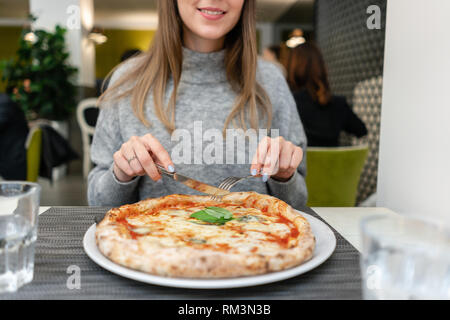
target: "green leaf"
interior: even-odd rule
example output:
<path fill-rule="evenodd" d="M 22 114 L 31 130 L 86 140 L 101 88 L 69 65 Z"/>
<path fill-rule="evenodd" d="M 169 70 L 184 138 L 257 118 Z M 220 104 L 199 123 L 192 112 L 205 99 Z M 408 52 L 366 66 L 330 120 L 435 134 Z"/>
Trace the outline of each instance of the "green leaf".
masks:
<path fill-rule="evenodd" d="M 15 87 L 19 89 L 20 96 L 14 98 L 23 110 L 27 112 L 32 112 L 39 115 L 40 117 L 65 119 L 75 110 L 77 93 L 74 80 L 78 70 L 69 64 L 69 54 L 67 50 L 64 36 L 66 29 L 58 25 L 52 33 L 41 29 L 33 30 L 38 40 L 34 43 L 23 40 L 23 36 L 31 30 L 27 27 L 22 30 L 22 35 L 19 41 L 19 46 L 14 57 L 8 60 L 2 60 L 0 63 L 0 75 L 1 81 L 5 83 L 10 87 Z M 26 79 L 31 80 L 30 91 L 25 93 L 23 89 L 23 84 Z M 29 20 L 37 19 L 33 16 L 29 16 Z"/>
<path fill-rule="evenodd" d="M 202 211 L 204 211 L 208 214 L 219 219 L 223 217 L 223 214 L 219 212 L 217 212 L 211 209 L 206 208 Z"/>
<path fill-rule="evenodd" d="M 224 208 L 211 206 L 212 207 L 207 207 L 206 210 L 212 210 L 220 214 L 226 219 L 232 218 L 232 213 L 228 210 Z"/>
<path fill-rule="evenodd" d="M 219 221 L 220 218 L 214 216 L 209 213 L 205 210 L 200 210 L 202 211 L 198 211 L 190 215 L 190 217 L 195 218 L 202 221 L 211 223 L 215 223 Z"/>
<path fill-rule="evenodd" d="M 230 211 L 223 208 L 217 207 L 207 207 L 204 209 L 196 212 L 190 215 L 190 217 L 206 222 L 211 223 L 222 225 L 231 220 L 234 219 L 232 214 Z"/>

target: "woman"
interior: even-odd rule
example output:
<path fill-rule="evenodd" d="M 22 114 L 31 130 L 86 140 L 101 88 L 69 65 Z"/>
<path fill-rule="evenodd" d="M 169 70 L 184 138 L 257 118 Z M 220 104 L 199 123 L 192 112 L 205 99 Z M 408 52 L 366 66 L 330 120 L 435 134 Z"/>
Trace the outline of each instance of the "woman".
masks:
<path fill-rule="evenodd" d="M 297 207 L 306 204 L 305 165 L 302 161 L 306 140 L 293 98 L 283 77 L 276 67 L 269 63 L 257 60 L 255 21 L 255 0 L 166 0 L 158 2 L 159 26 L 151 47 L 147 52 L 120 65 L 113 74 L 109 88 L 99 100 L 102 105 L 91 150 L 91 157 L 96 166 L 90 173 L 88 180 L 88 198 L 91 205 L 117 206 L 147 198 L 176 193 L 192 194 L 196 192 L 172 180 L 162 176 L 155 166 L 155 162 L 164 166 L 167 170 L 180 172 L 210 184 L 216 184 L 227 176 L 246 176 L 249 172 L 258 178 L 248 179 L 236 186 L 233 190 L 253 190 L 260 193 L 269 193 Z M 279 129 L 279 137 L 264 137 L 252 149 L 246 144 L 244 149 L 230 147 L 230 139 L 226 139 L 226 149 L 217 148 L 209 155 L 219 158 L 221 152 L 227 157 L 226 163 L 199 160 L 208 155 L 209 149 L 202 147 L 203 140 L 215 140 L 220 147 L 220 137 L 207 135 L 217 129 L 227 134 L 232 127 L 260 129 L 265 128 Z M 246 159 L 253 164 L 237 163 L 235 158 L 250 151 L 256 156 Z M 195 138 L 180 141 L 182 136 Z M 235 130 L 243 136 L 244 130 Z M 181 148 L 183 155 L 178 157 Z"/>
<path fill-rule="evenodd" d="M 317 46 L 309 41 L 294 48 L 291 53 L 289 60 L 289 74 L 288 78 L 289 84 L 294 94 L 294 98 L 305 129 L 308 141 L 308 146 L 332 147 L 339 145 L 339 136 L 342 131 L 361 137 L 367 135 L 367 130 L 365 125 L 356 115 L 346 101 L 345 97 L 337 96 L 333 96 L 331 93 L 325 64 L 321 53 Z"/>

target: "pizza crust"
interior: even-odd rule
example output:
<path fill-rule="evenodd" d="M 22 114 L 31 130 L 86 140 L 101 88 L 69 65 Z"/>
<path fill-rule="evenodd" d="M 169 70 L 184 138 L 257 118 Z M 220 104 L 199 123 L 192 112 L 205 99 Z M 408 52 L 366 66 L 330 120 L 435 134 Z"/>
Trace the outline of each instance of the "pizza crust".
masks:
<path fill-rule="evenodd" d="M 126 218 L 129 213 L 137 210 L 142 212 L 157 208 L 174 206 L 183 202 L 199 204 L 210 202 L 209 196 L 171 195 L 159 198 L 144 200 L 134 204 L 111 209 L 97 226 L 96 231 L 96 240 L 99 250 L 111 260 L 126 267 L 161 276 L 187 278 L 223 278 L 255 275 L 278 271 L 296 266 L 310 259 L 312 256 L 315 245 L 315 239 L 309 224 L 305 218 L 284 202 L 274 197 L 253 192 L 236 192 L 225 195 L 220 203 L 235 204 L 260 209 L 270 215 L 281 216 L 293 223 L 298 231 L 298 236 L 289 243 L 289 247 L 263 253 L 253 252 L 225 252 L 209 249 L 199 249 L 191 246 L 159 247 L 146 241 L 145 237 L 133 238 L 130 233 L 118 220 Z"/>

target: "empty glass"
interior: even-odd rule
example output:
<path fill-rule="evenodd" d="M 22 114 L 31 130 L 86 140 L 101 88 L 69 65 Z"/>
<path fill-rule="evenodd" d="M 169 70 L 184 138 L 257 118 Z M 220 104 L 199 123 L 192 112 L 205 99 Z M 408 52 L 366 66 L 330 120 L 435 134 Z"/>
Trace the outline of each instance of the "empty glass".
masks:
<path fill-rule="evenodd" d="M 40 186 L 34 183 L 22 182 L 0 182 L 0 293 L 5 292 L 14 292 L 23 285 L 32 281 L 33 277 L 34 263 L 34 251 L 37 234 L 37 225 L 40 194 Z"/>
<path fill-rule="evenodd" d="M 363 245 L 361 261 L 361 269 L 363 281 L 363 294 L 365 299 L 450 299 L 450 232 L 447 228 L 420 220 L 398 216 L 372 216 L 363 220 L 361 224 Z"/>

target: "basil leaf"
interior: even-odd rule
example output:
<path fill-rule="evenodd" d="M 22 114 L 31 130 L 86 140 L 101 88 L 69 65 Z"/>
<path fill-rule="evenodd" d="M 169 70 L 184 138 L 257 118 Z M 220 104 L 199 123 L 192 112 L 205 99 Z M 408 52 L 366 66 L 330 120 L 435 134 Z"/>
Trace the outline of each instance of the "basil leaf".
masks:
<path fill-rule="evenodd" d="M 229 211 L 223 208 L 215 207 L 208 207 L 204 209 L 196 212 L 190 215 L 190 217 L 195 218 L 202 221 L 210 223 L 214 223 L 220 225 L 222 225 L 231 220 L 234 219 L 232 213 Z"/>
<path fill-rule="evenodd" d="M 224 218 L 224 214 L 216 211 L 209 208 L 206 208 L 202 211 L 204 211 L 210 215 L 217 218 L 218 219 L 222 218 L 223 216 Z"/>
<path fill-rule="evenodd" d="M 212 223 L 216 223 L 219 219 L 216 217 L 209 214 L 204 210 L 201 210 L 190 215 L 190 217 L 195 218 L 202 221 Z"/>
<path fill-rule="evenodd" d="M 206 209 L 214 210 L 214 211 L 222 214 L 222 215 L 225 219 L 229 219 L 233 217 L 231 212 L 228 210 L 220 207 L 216 207 L 212 206 L 213 207 L 207 207 Z"/>

